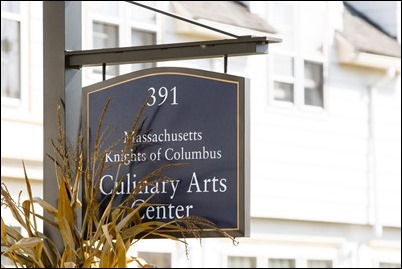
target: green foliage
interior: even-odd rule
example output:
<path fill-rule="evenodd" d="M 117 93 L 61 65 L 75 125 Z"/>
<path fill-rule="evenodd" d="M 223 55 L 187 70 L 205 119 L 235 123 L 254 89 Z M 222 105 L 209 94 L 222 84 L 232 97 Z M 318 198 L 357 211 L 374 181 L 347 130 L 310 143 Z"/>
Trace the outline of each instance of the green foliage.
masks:
<path fill-rule="evenodd" d="M 153 267 L 139 258 L 126 256 L 130 246 L 147 237 L 158 237 L 181 241 L 187 246 L 185 238 L 189 236 L 199 238 L 203 228 L 214 229 L 235 242 L 234 238 L 219 229 L 211 222 L 201 217 L 192 216 L 165 222 L 154 221 L 142 222 L 139 214 L 142 208 L 150 205 L 152 196 L 145 202 L 132 207 L 132 202 L 143 188 L 148 185 L 155 186 L 157 182 L 173 180 L 162 174 L 165 170 L 180 166 L 182 164 L 173 164 L 165 165 L 153 171 L 141 180 L 125 200 L 116 206 L 114 200 L 116 193 L 112 193 L 111 198 L 102 214 L 99 214 L 100 202 L 97 198 L 100 192 L 98 184 L 103 173 L 106 169 L 105 160 L 108 149 L 101 151 L 104 132 L 102 132 L 102 122 L 108 106 L 107 102 L 99 122 L 94 151 L 88 164 L 85 163 L 83 155 L 83 140 L 81 136 L 74 147 L 70 149 L 66 147 L 66 136 L 63 129 L 62 110 L 58 109 L 59 120 L 58 124 L 59 128 L 57 141 L 51 141 L 55 152 L 53 156 L 49 156 L 55 165 L 56 174 L 54 180 L 58 185 L 58 202 L 56 207 L 33 195 L 28 177 L 25 172 L 25 180 L 28 198 L 21 203 L 14 201 L 6 186 L 2 183 L 1 192 L 1 201 L 2 207 L 6 207 L 11 211 L 12 215 L 22 228 L 22 233 L 17 228 L 6 225 L 1 216 L 1 235 L 2 255 L 10 259 L 16 267 L 37 268 L 89 268 L 93 267 L 108 268 L 125 268 L 128 263 L 135 262 L 142 267 Z M 62 251 L 43 233 L 38 225 L 38 220 L 42 220 L 53 227 L 59 232 L 64 247 Z M 140 120 L 144 106 L 135 118 L 130 133 L 134 137 L 144 122 Z M 123 151 L 138 147 L 132 139 L 127 139 Z M 35 211 L 35 205 L 40 207 L 47 213 L 46 218 Z M 168 231 L 176 231 L 179 237 L 174 236 Z M 78 216 L 82 215 L 82 223 Z"/>

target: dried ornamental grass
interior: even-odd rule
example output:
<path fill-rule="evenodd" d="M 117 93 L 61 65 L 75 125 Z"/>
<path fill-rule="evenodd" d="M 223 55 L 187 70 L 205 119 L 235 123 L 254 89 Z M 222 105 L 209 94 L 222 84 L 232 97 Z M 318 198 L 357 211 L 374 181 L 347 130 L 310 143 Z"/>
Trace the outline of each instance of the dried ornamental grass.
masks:
<path fill-rule="evenodd" d="M 105 160 L 108 149 L 101 151 L 104 132 L 101 131 L 103 119 L 108 107 L 109 101 L 105 106 L 98 127 L 94 149 L 89 163 L 85 164 L 83 153 L 83 140 L 81 136 L 74 147 L 69 150 L 66 146 L 66 135 L 63 129 L 62 112 L 59 105 L 58 112 L 59 118 L 58 140 L 51 142 L 55 152 L 55 156 L 49 156 L 55 165 L 56 171 L 55 179 L 58 185 L 58 203 L 56 207 L 39 198 L 33 196 L 30 183 L 24 165 L 25 180 L 28 198 L 22 202 L 16 202 L 12 197 L 6 186 L 2 183 L 1 192 L 1 201 L 2 207 L 7 207 L 23 230 L 7 225 L 1 216 L 1 242 L 2 250 L 1 255 L 10 259 L 16 267 L 35 268 L 126 268 L 128 263 L 134 262 L 143 268 L 154 267 L 140 258 L 127 256 L 128 248 L 146 237 L 156 237 L 177 240 L 184 243 L 187 253 L 187 243 L 185 238 L 189 236 L 199 238 L 204 228 L 213 229 L 237 243 L 234 238 L 218 228 L 210 221 L 201 217 L 193 216 L 176 219 L 167 222 L 155 221 L 141 222 L 140 211 L 150 205 L 154 195 L 150 196 L 144 203 L 136 204 L 133 208 L 132 203 L 140 191 L 147 186 L 154 186 L 159 182 L 172 180 L 162 173 L 168 169 L 180 169 L 181 164 L 174 163 L 162 166 L 145 176 L 130 193 L 127 198 L 115 205 L 116 187 L 101 214 L 99 212 L 102 201 L 98 201 L 100 177 L 107 168 Z M 50 238 L 43 234 L 38 224 L 39 219 L 53 226 L 60 233 L 64 247 L 61 252 Z M 145 106 L 143 106 L 134 120 L 130 133 L 133 136 L 139 133 L 144 122 L 140 118 Z M 123 151 L 126 152 L 139 146 L 135 144 L 134 139 L 126 139 Z M 35 205 L 40 206 L 50 217 L 45 217 L 35 212 Z M 176 231 L 177 236 L 172 235 L 171 231 Z"/>

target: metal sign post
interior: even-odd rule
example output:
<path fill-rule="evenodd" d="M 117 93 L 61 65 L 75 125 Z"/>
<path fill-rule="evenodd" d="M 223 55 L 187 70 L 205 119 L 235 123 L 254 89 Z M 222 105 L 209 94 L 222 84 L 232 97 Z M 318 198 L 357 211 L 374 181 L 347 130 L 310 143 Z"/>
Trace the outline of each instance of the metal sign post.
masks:
<path fill-rule="evenodd" d="M 57 107 L 60 103 L 65 106 L 64 113 L 64 126 L 69 146 L 76 144 L 81 120 L 81 93 L 82 83 L 81 70 L 77 69 L 65 69 L 65 50 L 77 50 L 81 49 L 81 1 L 43 1 L 43 7 L 43 75 L 44 91 L 43 96 L 44 106 L 43 110 L 44 138 L 44 151 L 43 162 L 44 170 L 43 174 L 44 178 L 44 200 L 56 207 L 57 203 L 58 195 L 58 186 L 53 162 L 47 156 L 47 154 L 53 155 L 54 151 L 50 143 L 52 139 L 56 141 L 58 137 L 57 114 Z M 44 232 L 56 245 L 60 250 L 64 247 L 59 233 L 49 224 L 44 221 Z"/>

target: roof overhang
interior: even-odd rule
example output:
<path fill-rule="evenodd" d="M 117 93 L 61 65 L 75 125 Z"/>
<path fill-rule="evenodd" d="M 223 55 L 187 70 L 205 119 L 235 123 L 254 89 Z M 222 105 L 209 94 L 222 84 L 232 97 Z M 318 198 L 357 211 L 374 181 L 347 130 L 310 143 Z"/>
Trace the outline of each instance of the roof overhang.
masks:
<path fill-rule="evenodd" d="M 361 51 L 355 46 L 348 41 L 341 33 L 337 32 L 335 36 L 337 44 L 337 50 L 339 63 L 353 65 L 363 67 L 376 69 L 383 70 L 387 70 L 392 69 L 401 74 L 401 58 L 384 55 L 377 54 Z"/>
<path fill-rule="evenodd" d="M 172 1 L 172 8 L 176 14 L 186 18 L 190 18 L 195 21 L 208 26 L 218 29 L 222 29 L 227 32 L 234 33 L 239 36 L 265 36 L 277 38 L 275 29 L 271 26 L 263 19 L 257 15 L 252 13 L 248 10 L 237 3 L 233 3 L 232 1 L 222 1 L 218 2 L 214 1 L 192 2 L 188 1 Z M 219 39 L 225 37 L 225 36 L 217 32 L 211 31 L 193 24 L 186 23 L 180 20 L 176 20 L 174 23 L 176 33 L 199 37 L 201 36 L 205 39 Z"/>
<path fill-rule="evenodd" d="M 219 22 L 214 21 L 206 19 L 201 18 L 195 20 L 198 22 L 204 24 L 211 27 L 219 29 L 223 29 L 228 32 L 235 33 L 240 36 L 265 36 L 269 38 L 276 39 L 281 39 L 280 35 L 271 33 L 264 31 L 255 30 Z M 179 21 L 175 21 L 175 29 L 177 33 L 195 36 L 200 37 L 207 39 L 219 39 L 225 37 L 225 36 L 221 34 L 216 32 L 210 31 L 204 28 L 198 27 L 195 25 L 190 24 Z"/>

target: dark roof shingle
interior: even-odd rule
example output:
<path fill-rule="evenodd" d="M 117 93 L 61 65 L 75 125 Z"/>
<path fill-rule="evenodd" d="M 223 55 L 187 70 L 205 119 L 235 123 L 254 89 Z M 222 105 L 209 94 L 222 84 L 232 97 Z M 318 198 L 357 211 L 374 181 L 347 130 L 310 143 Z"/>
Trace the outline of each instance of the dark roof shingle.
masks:
<path fill-rule="evenodd" d="M 175 4 L 179 5 L 187 11 L 191 15 L 193 19 L 205 19 L 239 27 L 270 33 L 276 33 L 275 29 L 269 25 L 266 21 L 257 15 L 249 12 L 247 8 L 233 1 L 175 1 Z"/>
<path fill-rule="evenodd" d="M 397 40 L 389 36 L 375 27 L 375 26 L 366 21 L 362 18 L 352 13 L 349 7 L 345 6 L 345 10 L 343 16 L 343 30 L 340 34 L 345 38 L 355 47 L 357 51 L 400 58 L 401 56 L 401 47 Z"/>

